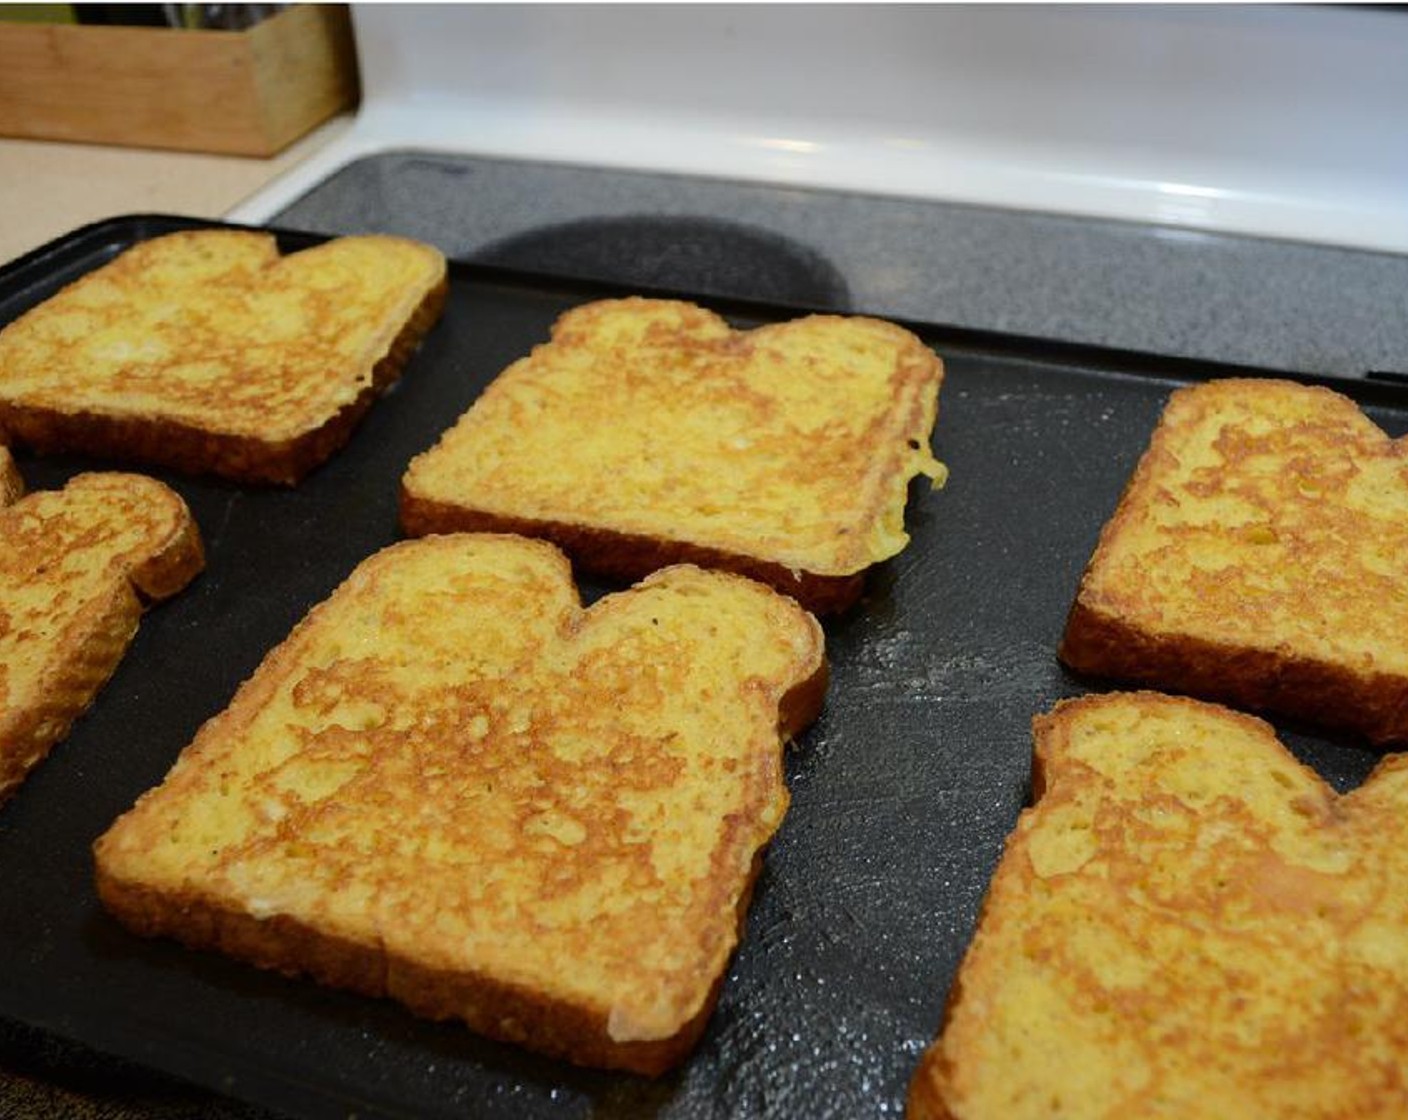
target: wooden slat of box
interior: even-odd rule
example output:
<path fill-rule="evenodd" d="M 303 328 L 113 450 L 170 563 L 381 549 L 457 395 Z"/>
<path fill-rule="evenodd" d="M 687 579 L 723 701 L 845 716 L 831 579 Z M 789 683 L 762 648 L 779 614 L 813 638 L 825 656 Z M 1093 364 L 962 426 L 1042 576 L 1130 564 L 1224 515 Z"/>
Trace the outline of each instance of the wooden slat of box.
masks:
<path fill-rule="evenodd" d="M 347 8 L 341 5 L 300 5 L 286 10 L 242 32 L 102 26 L 0 25 L 0 135 L 258 156 L 271 155 L 357 99 L 358 87 L 355 53 Z"/>

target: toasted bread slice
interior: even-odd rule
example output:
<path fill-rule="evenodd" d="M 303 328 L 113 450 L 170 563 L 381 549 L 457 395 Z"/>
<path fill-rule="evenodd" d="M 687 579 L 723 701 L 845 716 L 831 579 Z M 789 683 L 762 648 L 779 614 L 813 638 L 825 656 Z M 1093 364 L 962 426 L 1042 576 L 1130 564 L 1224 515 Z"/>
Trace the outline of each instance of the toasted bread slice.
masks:
<path fill-rule="evenodd" d="M 241 481 L 293 484 L 340 447 L 379 392 L 398 377 L 418 342 L 440 314 L 446 293 L 446 260 L 433 248 L 404 239 L 380 236 L 342 238 L 281 258 L 272 235 L 245 230 L 197 230 L 166 235 L 138 244 L 0 330 L 0 439 L 45 451 L 75 451 L 167 465 L 187 472 L 211 472 Z"/>
<path fill-rule="evenodd" d="M 1408 755 L 1387 757 L 1360 789 L 1341 797 L 1290 756 L 1264 722 L 1214 705 L 1151 693 L 1096 695 L 1065 703 L 1035 722 L 1035 806 L 1022 815 L 1006 847 L 952 991 L 942 1034 L 924 1057 L 912 1084 L 908 1114 L 913 1119 L 1198 1117 L 1399 1118 L 1408 1110 Z"/>
<path fill-rule="evenodd" d="M 678 566 L 582 610 L 564 556 L 545 543 L 507 536 L 455 535 L 401 543 L 370 557 L 271 654 L 223 712 L 203 728 L 161 786 L 145 795 L 96 845 L 98 887 L 104 904 L 133 930 L 220 950 L 268 968 L 399 1000 L 421 1016 L 461 1019 L 480 1032 L 580 1063 L 655 1073 L 680 1060 L 702 1032 L 738 934 L 762 849 L 786 811 L 780 742 L 816 716 L 826 684 L 822 632 L 792 600 L 742 578 Z"/>
<path fill-rule="evenodd" d="M 1231 379 L 1175 391 L 1082 579 L 1059 652 L 1072 669 L 1358 730 L 1378 744 L 1408 740 L 1408 486 L 1408 439 L 1390 440 L 1352 401 L 1327 389 L 1271 380 Z"/>
<path fill-rule="evenodd" d="M 9 797 L 91 702 L 119 663 L 136 630 L 146 603 L 174 595 L 202 569 L 203 557 L 198 531 L 183 500 L 165 485 L 143 476 L 123 473 L 95 473 L 76 476 L 60 491 L 37 491 L 0 510 L 0 802 Z"/>
<path fill-rule="evenodd" d="M 25 485 L 8 448 L 0 443 L 0 507 L 11 504 L 24 494 Z"/>
<path fill-rule="evenodd" d="M 857 598 L 866 568 L 899 552 L 908 541 L 903 522 L 908 483 L 917 473 L 939 478 L 944 471 L 929 452 L 943 364 L 916 336 L 875 319 L 817 316 L 736 333 L 717 315 L 686 303 L 631 298 L 581 305 L 560 318 L 549 342 L 506 369 L 434 448 L 413 460 L 403 480 L 401 521 L 408 535 L 459 530 L 505 530 L 552 539 L 585 568 L 630 579 L 679 560 L 732 570 L 767 582 L 815 610 L 839 610 Z"/>

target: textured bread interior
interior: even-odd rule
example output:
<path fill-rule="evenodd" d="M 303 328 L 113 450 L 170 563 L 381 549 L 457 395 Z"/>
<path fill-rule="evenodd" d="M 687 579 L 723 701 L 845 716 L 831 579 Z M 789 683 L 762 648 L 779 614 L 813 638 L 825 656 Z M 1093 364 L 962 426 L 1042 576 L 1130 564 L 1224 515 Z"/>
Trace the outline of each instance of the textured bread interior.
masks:
<path fill-rule="evenodd" d="M 138 474 L 103 473 L 77 475 L 62 491 L 36 492 L 0 510 L 0 799 L 6 798 L 67 730 L 115 668 L 135 632 L 146 601 L 172 596 L 202 568 L 203 560 L 198 533 L 183 500 L 166 486 Z"/>
<path fill-rule="evenodd" d="M 1352 401 L 1326 389 L 1270 380 L 1232 379 L 1179 390 L 1172 396 L 1147 451 L 1104 531 L 1082 582 L 1061 649 L 1063 660 L 1080 670 L 1358 728 L 1376 740 L 1408 740 L 1408 595 L 1404 593 L 1408 539 L 1408 441 L 1390 439 Z"/>
<path fill-rule="evenodd" d="M 462 527 L 467 516 L 553 537 L 588 566 L 653 549 L 652 563 L 687 554 L 661 545 L 701 548 L 722 567 L 730 557 L 762 559 L 778 571 L 846 578 L 900 551 L 907 542 L 903 517 L 909 481 L 918 473 L 940 478 L 944 470 L 929 451 L 943 364 L 916 337 L 897 327 L 874 319 L 816 316 L 739 333 L 708 311 L 684 303 L 634 298 L 582 305 L 561 317 L 549 341 L 506 369 L 434 448 L 413 460 L 403 482 L 403 523 L 413 534 Z"/>
<path fill-rule="evenodd" d="M 104 903 L 134 928 L 232 952 L 256 963 L 399 999 L 424 1016 L 461 1018 L 480 1031 L 583 1063 L 656 1072 L 680 1058 L 702 1028 L 736 937 L 761 848 L 779 825 L 788 799 L 781 772 L 781 741 L 816 716 L 825 680 L 820 628 L 790 600 L 740 578 L 675 567 L 583 611 L 562 554 L 545 544 L 512 537 L 457 535 L 401 543 L 365 561 L 329 601 L 315 609 L 183 754 L 164 783 L 115 824 L 96 849 Z"/>
<path fill-rule="evenodd" d="M 430 246 L 387 236 L 344 237 L 281 258 L 272 235 L 245 230 L 194 230 L 143 241 L 65 288 L 0 331 L 0 433 L 46 450 L 72 446 L 157 460 L 213 460 L 213 470 L 225 466 L 213 441 L 243 442 L 244 456 L 287 454 L 286 444 L 315 432 L 352 410 L 362 410 L 404 363 L 406 353 L 439 313 L 446 284 L 445 258 Z"/>
<path fill-rule="evenodd" d="M 944 1032 L 925 1057 L 912 1086 L 910 1116 L 963 1118 L 1263 1116 L 1387 1118 L 1408 1115 L 1408 843 L 1408 756 L 1389 756 L 1360 789 L 1340 797 L 1288 754 L 1265 723 L 1214 705 L 1151 693 L 1124 693 L 1067 701 L 1036 721 L 1036 800 L 1010 836 L 950 999 Z"/>

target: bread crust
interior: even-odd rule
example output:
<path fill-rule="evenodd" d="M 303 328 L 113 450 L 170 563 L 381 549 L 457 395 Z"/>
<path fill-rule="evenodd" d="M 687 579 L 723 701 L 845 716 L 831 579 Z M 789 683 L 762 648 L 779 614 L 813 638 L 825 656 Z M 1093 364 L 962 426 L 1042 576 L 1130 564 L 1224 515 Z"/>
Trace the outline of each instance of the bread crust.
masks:
<path fill-rule="evenodd" d="M 1228 379 L 1176 390 L 1100 537 L 1068 615 L 1057 655 L 1077 673 L 1176 691 L 1358 732 L 1377 745 L 1408 742 L 1408 671 L 1392 666 L 1393 626 L 1408 626 L 1401 550 L 1408 546 L 1408 441 L 1391 441 L 1348 399 L 1327 389 L 1273 380 Z M 1369 506 L 1370 492 L 1382 506 Z"/>
<path fill-rule="evenodd" d="M 22 496 L 25 489 L 23 480 L 8 448 L 0 443 L 0 508 L 11 504 Z"/>
<path fill-rule="evenodd" d="M 669 1038 L 643 1041 L 622 1041 L 612 1038 L 608 1013 L 592 1012 L 567 1001 L 545 999 L 541 992 L 483 975 L 428 967 L 412 957 L 313 928 L 285 914 L 260 920 L 194 888 L 174 893 L 157 891 L 110 874 L 99 859 L 94 879 L 102 905 L 131 931 L 145 937 L 168 937 L 196 951 L 215 951 L 290 978 L 306 976 L 322 984 L 374 998 L 392 998 L 420 1017 L 437 1021 L 457 1020 L 495 1041 L 527 1046 L 542 1054 L 588 1068 L 613 1069 L 654 1077 L 676 1067 L 694 1049 L 708 1024 L 722 988 L 724 973 L 720 973 L 695 1015 Z M 763 857 L 757 855 L 737 905 L 737 937 L 741 939 Z"/>
<path fill-rule="evenodd" d="M 1354 670 L 1346 665 L 1308 657 L 1289 649 L 1256 649 L 1184 635 L 1152 634 L 1079 598 L 1073 605 L 1059 649 L 1059 659 L 1076 672 L 1140 682 L 1262 711 L 1282 713 L 1327 727 L 1359 732 L 1378 746 L 1408 742 L 1408 683 L 1392 674 Z"/>
<path fill-rule="evenodd" d="M 42 688 L 11 696 L 10 669 L 0 670 L 0 794 L 0 802 L 8 798 L 86 710 L 117 667 L 134 636 L 147 603 L 177 594 L 205 565 L 199 531 L 182 500 L 165 486 L 142 476 L 114 473 L 78 475 L 58 494 L 38 492 L 0 513 L 0 632 L 0 639 L 8 639 L 7 591 L 19 592 L 46 577 L 26 560 L 33 550 L 46 557 L 49 518 L 79 516 L 65 500 L 91 492 L 107 505 L 107 513 L 83 518 L 101 532 L 104 515 L 114 521 L 136 516 L 148 522 L 136 543 L 128 542 L 120 552 L 80 544 L 89 564 L 108 573 L 96 588 L 66 600 L 42 621 L 15 622 L 28 627 L 43 626 L 32 638 L 18 637 L 33 653 L 12 645 L 15 656 L 43 657 Z M 14 552 L 4 559 L 7 543 Z M 58 564 L 53 556 L 42 563 Z"/>
<path fill-rule="evenodd" d="M 394 333 L 385 353 L 374 361 L 366 379 L 359 381 L 356 396 L 313 426 L 284 437 L 228 430 L 162 413 L 39 404 L 0 393 L 0 438 L 30 447 L 42 454 L 70 452 L 150 463 L 192 474 L 215 474 L 237 482 L 293 486 L 342 447 L 376 399 L 403 374 L 413 352 L 444 310 L 449 282 L 443 273 Z M 268 235 L 248 234 L 262 240 Z"/>
<path fill-rule="evenodd" d="M 864 589 L 865 572 L 832 576 L 792 568 L 757 557 L 722 551 L 686 542 L 616 532 L 594 525 L 508 516 L 426 498 L 409 491 L 403 480 L 400 501 L 400 528 L 409 537 L 460 532 L 481 532 L 513 534 L 548 540 L 565 550 L 584 571 L 623 580 L 635 580 L 672 564 L 690 564 L 729 572 L 761 582 L 791 597 L 812 613 L 838 614 L 856 603 Z"/>

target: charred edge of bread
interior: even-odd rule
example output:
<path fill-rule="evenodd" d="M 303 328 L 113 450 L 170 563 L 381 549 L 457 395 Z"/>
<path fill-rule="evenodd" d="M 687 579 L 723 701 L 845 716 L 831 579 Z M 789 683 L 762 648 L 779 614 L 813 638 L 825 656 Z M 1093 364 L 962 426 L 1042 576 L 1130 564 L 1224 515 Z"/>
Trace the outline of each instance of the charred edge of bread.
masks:
<path fill-rule="evenodd" d="M 139 461 L 172 468 L 187 474 L 215 474 L 235 482 L 293 486 L 342 447 L 376 398 L 400 377 L 417 346 L 442 313 L 449 286 L 444 279 L 428 293 L 398 333 L 387 352 L 373 367 L 372 376 L 356 398 L 318 427 L 291 438 L 272 442 L 253 436 L 216 432 L 167 418 L 114 416 L 90 411 L 63 413 L 0 401 L 0 437 L 29 446 L 41 454 L 78 453 L 97 457 Z"/>
<path fill-rule="evenodd" d="M 837 576 L 797 570 L 770 561 L 678 541 L 621 533 L 593 526 L 497 514 L 415 496 L 403 484 L 400 499 L 400 526 L 409 537 L 460 532 L 497 532 L 546 539 L 563 549 L 582 570 L 618 579 L 634 581 L 664 567 L 682 563 L 731 572 L 765 584 L 797 601 L 804 609 L 821 614 L 838 614 L 855 603 L 864 588 L 865 571 Z"/>
<path fill-rule="evenodd" d="M 906 1120 L 959 1120 L 948 1107 L 942 1096 L 939 1085 L 948 1079 L 946 1068 L 947 1060 L 934 1048 L 926 1053 L 910 1082 L 904 1115 Z M 955 980 L 954 989 L 958 986 Z"/>
<path fill-rule="evenodd" d="M 939 1026 L 921 1057 L 909 1083 L 903 1120 L 961 1120 L 949 1109 L 942 1087 L 952 1081 L 951 1063 L 941 1044 L 945 1029 L 962 998 L 962 961 L 951 983 L 941 1013 Z M 982 927 L 988 904 L 986 896 L 981 904 L 974 927 L 975 931 Z"/>
<path fill-rule="evenodd" d="M 180 519 L 172 536 L 162 547 L 127 574 L 129 582 L 144 604 L 148 604 L 169 598 L 181 591 L 205 566 L 205 556 L 202 538 L 194 518 L 188 516 Z"/>
<path fill-rule="evenodd" d="M 779 708 L 779 734 L 785 740 L 789 740 L 802 732 L 819 718 L 829 686 L 830 672 L 828 659 L 823 655 L 816 671 L 808 679 L 797 684 L 781 698 Z"/>
<path fill-rule="evenodd" d="M 909 1085 L 904 1116 L 906 1120 L 961 1120 L 949 1109 L 942 1087 L 952 1082 L 951 1062 L 942 1047 L 943 1036 L 956 1008 L 963 998 L 963 969 L 961 961 L 949 988 L 940 1016 L 939 1025 L 915 1070 Z M 1034 755 L 1033 761 L 1031 805 L 1037 803 L 1045 789 L 1043 766 L 1040 755 Z M 982 928 L 987 915 L 991 890 L 982 901 L 973 929 L 974 933 Z"/>
<path fill-rule="evenodd" d="M 0 444 L 0 508 L 11 504 L 23 496 L 25 489 L 24 482 L 7 448 Z"/>
<path fill-rule="evenodd" d="M 213 951 L 288 977 L 306 976 L 322 984 L 376 998 L 391 998 L 425 1020 L 460 1020 L 479 1034 L 590 1068 L 604 1068 L 657 1076 L 679 1064 L 697 1044 L 717 1003 L 726 970 L 721 971 L 697 1013 L 671 1038 L 618 1043 L 608 1035 L 609 1010 L 594 1011 L 544 998 L 542 994 L 485 976 L 430 968 L 387 951 L 384 945 L 369 945 L 319 931 L 285 914 L 260 919 L 192 890 L 174 894 L 120 880 L 97 861 L 96 888 L 104 907 L 132 933 L 146 937 L 166 937 L 196 951 Z M 763 856 L 757 853 L 737 909 L 740 939 Z"/>
<path fill-rule="evenodd" d="M 1071 610 L 1057 654 L 1065 665 L 1079 673 L 1173 690 L 1262 711 L 1277 712 L 1328 727 L 1360 732 L 1377 746 L 1408 742 L 1408 680 L 1385 673 L 1359 673 L 1346 666 L 1271 650 L 1252 649 L 1184 636 L 1157 637 L 1097 610 L 1078 597 Z"/>
<path fill-rule="evenodd" d="M 943 1037 L 955 1010 L 963 998 L 963 961 L 960 961 L 943 1004 L 938 1025 L 910 1080 L 903 1120 L 961 1120 L 949 1109 L 942 1087 L 952 1082 L 952 1064 L 942 1046 Z M 1046 788 L 1043 758 L 1039 750 L 1033 753 L 1030 806 L 1039 801 Z M 969 941 L 983 928 L 992 895 L 990 881 L 988 892 L 981 901 Z M 1006 845 L 1011 842 L 1013 831 L 1004 843 L 1004 849 L 992 874 L 1000 867 Z M 1038 716 L 1033 722 L 1034 729 L 1048 717 Z"/>

